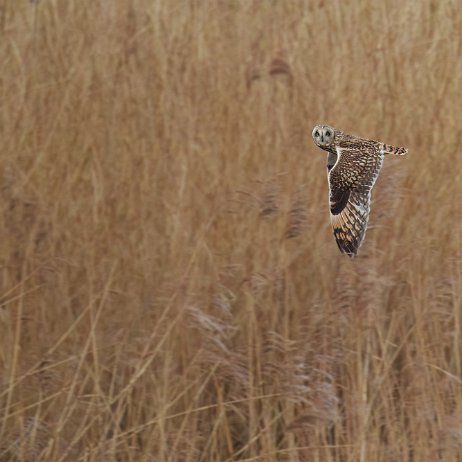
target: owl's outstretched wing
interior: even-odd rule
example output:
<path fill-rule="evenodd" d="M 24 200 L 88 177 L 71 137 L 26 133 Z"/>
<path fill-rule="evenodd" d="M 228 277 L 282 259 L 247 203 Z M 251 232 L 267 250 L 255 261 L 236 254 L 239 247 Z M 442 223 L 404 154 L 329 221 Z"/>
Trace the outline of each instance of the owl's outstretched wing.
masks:
<path fill-rule="evenodd" d="M 365 235 L 369 216 L 371 192 L 383 163 L 383 153 L 368 146 L 363 149 L 343 148 L 337 147 L 337 160 L 334 166 L 330 168 L 328 173 L 330 200 L 330 215 L 335 239 L 340 250 L 351 257 L 356 255 Z"/>

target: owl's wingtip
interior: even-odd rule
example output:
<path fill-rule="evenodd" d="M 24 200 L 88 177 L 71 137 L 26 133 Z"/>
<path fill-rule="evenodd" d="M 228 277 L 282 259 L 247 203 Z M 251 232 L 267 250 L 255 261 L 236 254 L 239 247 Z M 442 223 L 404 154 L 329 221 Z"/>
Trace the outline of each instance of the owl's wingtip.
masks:
<path fill-rule="evenodd" d="M 338 248 L 339 248 L 340 252 L 346 255 L 351 258 L 357 257 L 357 253 L 359 248 L 360 243 L 353 242 L 349 240 L 341 238 L 336 232 L 337 230 L 334 229 L 334 234 Z"/>

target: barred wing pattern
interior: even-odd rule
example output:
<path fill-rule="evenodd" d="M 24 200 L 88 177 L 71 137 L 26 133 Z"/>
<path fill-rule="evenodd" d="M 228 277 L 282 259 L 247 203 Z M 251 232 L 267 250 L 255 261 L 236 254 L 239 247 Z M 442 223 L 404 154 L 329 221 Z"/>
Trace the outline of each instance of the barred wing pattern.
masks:
<path fill-rule="evenodd" d="M 335 239 L 340 250 L 351 257 L 356 255 L 365 235 L 369 216 L 371 191 L 382 166 L 384 156 L 383 151 L 376 149 L 370 145 L 366 145 L 361 149 L 336 147 L 337 157 L 336 162 L 332 166 L 332 159 L 329 155 L 328 164 L 328 175 L 330 195 L 330 214 Z"/>

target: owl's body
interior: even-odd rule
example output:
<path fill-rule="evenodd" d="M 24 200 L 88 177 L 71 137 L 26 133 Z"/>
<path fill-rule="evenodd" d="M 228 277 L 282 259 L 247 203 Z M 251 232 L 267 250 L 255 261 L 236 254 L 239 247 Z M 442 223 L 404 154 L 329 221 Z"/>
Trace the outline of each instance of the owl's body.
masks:
<path fill-rule="evenodd" d="M 326 125 L 319 125 L 314 127 L 312 135 L 316 145 L 328 152 L 327 164 L 329 185 L 330 213 L 335 239 L 340 250 L 350 256 L 355 256 L 364 238 L 369 216 L 371 192 L 383 163 L 384 154 L 404 155 L 408 152 L 406 148 L 396 147 L 372 140 L 361 138 L 347 134 Z"/>

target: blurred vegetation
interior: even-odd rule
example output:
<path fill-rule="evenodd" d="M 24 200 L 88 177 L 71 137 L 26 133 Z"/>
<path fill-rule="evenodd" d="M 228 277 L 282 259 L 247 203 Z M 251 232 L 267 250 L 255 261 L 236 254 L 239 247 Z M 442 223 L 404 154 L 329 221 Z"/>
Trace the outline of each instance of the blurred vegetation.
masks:
<path fill-rule="evenodd" d="M 40 461 L 446 461 L 462 461 L 461 317 L 462 271 L 461 171 L 458 153 L 462 135 L 462 17 L 456 1 L 173 0 L 121 0 L 113 3 L 85 0 L 5 1 L 0 8 L 0 410 L 0 461 Z M 358 257 L 351 260 L 338 252 L 329 224 L 325 156 L 311 141 L 312 125 L 323 122 L 354 134 L 410 148 L 408 157 L 387 159 L 374 191 L 369 230 Z"/>

